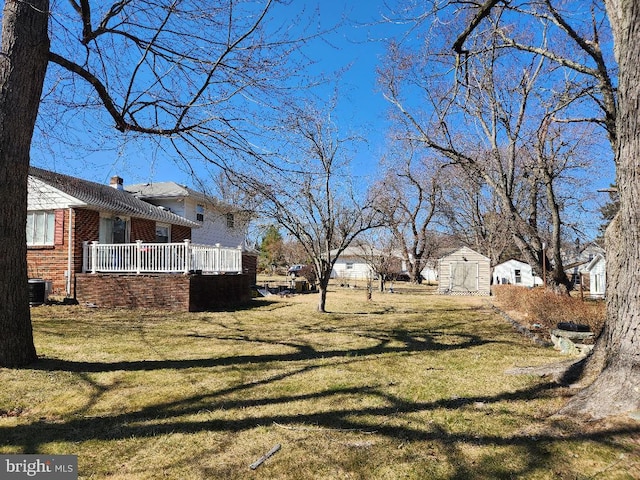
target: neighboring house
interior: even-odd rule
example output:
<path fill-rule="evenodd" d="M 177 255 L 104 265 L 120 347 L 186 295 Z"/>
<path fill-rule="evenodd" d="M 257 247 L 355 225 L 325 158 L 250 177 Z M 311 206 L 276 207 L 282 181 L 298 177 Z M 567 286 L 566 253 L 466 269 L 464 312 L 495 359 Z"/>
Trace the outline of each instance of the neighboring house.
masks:
<path fill-rule="evenodd" d="M 507 261 L 495 266 L 493 270 L 493 276 L 494 284 L 508 284 L 529 287 L 543 285 L 543 281 L 542 278 L 534 274 L 532 267 L 529 264 L 513 259 Z"/>
<path fill-rule="evenodd" d="M 193 230 L 191 239 L 194 244 L 217 245 L 228 248 L 241 248 L 243 252 L 242 259 L 244 273 L 251 275 L 255 284 L 256 280 L 258 253 L 255 249 L 247 247 L 246 236 L 250 215 L 241 209 L 220 201 L 210 196 L 175 182 L 157 182 L 153 183 L 126 185 L 124 189 L 140 199 L 197 223 L 200 227 Z"/>
<path fill-rule="evenodd" d="M 214 248 L 193 244 L 191 231 L 200 228 L 201 224 L 144 201 L 123 190 L 121 177 L 113 177 L 109 186 L 31 167 L 28 176 L 27 237 L 27 257 L 29 277 L 43 279 L 50 283 L 52 294 L 75 297 L 81 285 L 85 294 L 95 298 L 110 297 L 116 302 L 132 292 L 141 291 L 154 282 L 148 278 L 143 281 L 140 277 L 121 291 L 115 288 L 129 281 L 124 276 L 146 274 L 186 273 L 203 270 L 213 273 L 238 273 L 242 271 L 241 253 L 237 246 L 232 249 Z M 167 294 L 159 284 L 152 292 L 145 291 L 144 296 L 158 302 L 176 303 L 182 292 Z M 94 287 L 100 283 L 99 277 L 113 276 L 109 289 L 100 291 Z M 198 308 L 191 295 L 186 296 L 181 305 L 193 309 Z M 139 296 L 131 301 L 130 297 L 126 305 L 144 305 L 143 298 Z M 170 281 L 165 274 L 160 283 Z"/>
<path fill-rule="evenodd" d="M 575 264 L 587 264 L 599 254 L 604 256 L 605 252 L 603 248 L 594 242 L 590 242 L 583 245 L 579 244 L 575 247 L 563 249 L 561 253 L 562 259 L 564 265 Z"/>
<path fill-rule="evenodd" d="M 592 242 L 576 249 L 570 249 L 563 251 L 562 255 L 565 272 L 571 283 L 576 289 L 583 281 L 585 289 L 589 281 L 589 273 L 586 268 L 592 260 L 598 255 L 604 256 L 605 252 L 603 248 Z"/>
<path fill-rule="evenodd" d="M 183 185 L 172 182 L 160 182 L 156 183 L 127 185 L 123 188 L 138 198 L 154 205 L 158 206 L 198 224 L 200 228 L 193 230 L 191 239 L 194 243 L 212 245 L 219 244 L 225 247 L 236 247 L 245 245 L 248 216 L 239 209 Z"/>
<path fill-rule="evenodd" d="M 358 245 L 354 245 L 346 248 L 337 259 L 331 274 L 331 278 L 338 278 L 344 280 L 365 280 L 371 278 L 377 277 L 377 274 L 371 266 L 371 264 L 387 263 L 389 268 L 397 273 L 407 274 L 409 266 L 407 261 L 403 259 L 400 252 L 387 253 L 373 247 Z M 429 262 L 424 268 L 421 273 L 424 280 L 430 283 L 435 283 L 437 280 L 437 267 L 433 262 Z M 334 250 L 330 252 L 334 257 L 338 250 Z M 387 262 L 380 262 L 381 259 Z"/>
<path fill-rule="evenodd" d="M 382 255 L 382 253 L 375 249 L 358 246 L 349 246 L 340 254 L 335 263 L 331 274 L 331 278 L 335 278 L 346 281 L 353 280 L 365 280 L 374 278 L 375 274 L 367 259 L 377 255 Z M 336 255 L 337 249 L 330 252 L 332 256 Z"/>
<path fill-rule="evenodd" d="M 438 291 L 441 294 L 460 295 L 490 295 L 490 262 L 489 258 L 467 247 L 462 247 L 447 254 L 438 260 Z"/>
<path fill-rule="evenodd" d="M 586 270 L 589 275 L 590 285 L 589 284 L 590 292 L 590 296 L 593 298 L 604 298 L 606 291 L 606 261 L 604 255 L 598 253 L 587 266 Z"/>

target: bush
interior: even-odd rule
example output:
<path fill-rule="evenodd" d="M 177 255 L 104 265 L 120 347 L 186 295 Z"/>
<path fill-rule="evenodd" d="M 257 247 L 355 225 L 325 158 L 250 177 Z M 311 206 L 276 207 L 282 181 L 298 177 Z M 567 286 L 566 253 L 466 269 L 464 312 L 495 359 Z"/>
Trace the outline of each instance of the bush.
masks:
<path fill-rule="evenodd" d="M 560 295 L 541 288 L 528 289 L 521 287 L 509 285 L 495 285 L 492 290 L 495 297 L 495 303 L 505 311 L 514 312 L 522 321 L 530 326 L 536 324 L 548 329 L 556 328 L 559 322 L 570 322 L 587 325 L 597 336 L 600 332 L 605 321 L 605 305 L 603 300 L 583 300 L 566 295 Z"/>
<path fill-rule="evenodd" d="M 304 265 L 300 271 L 298 272 L 298 276 L 305 278 L 309 283 L 313 285 L 317 282 L 317 277 L 315 269 L 310 265 Z"/>

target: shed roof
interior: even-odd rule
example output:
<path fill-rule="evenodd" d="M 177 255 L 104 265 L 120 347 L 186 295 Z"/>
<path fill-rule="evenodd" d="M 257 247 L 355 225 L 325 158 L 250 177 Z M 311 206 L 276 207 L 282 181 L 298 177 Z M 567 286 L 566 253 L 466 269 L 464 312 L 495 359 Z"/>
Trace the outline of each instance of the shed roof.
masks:
<path fill-rule="evenodd" d="M 484 255 L 468 247 L 464 246 L 463 247 L 452 249 L 448 251 L 443 251 L 439 260 L 441 261 L 446 258 L 455 254 L 464 255 L 471 255 L 483 258 L 483 260 L 490 261 L 490 259 Z"/>

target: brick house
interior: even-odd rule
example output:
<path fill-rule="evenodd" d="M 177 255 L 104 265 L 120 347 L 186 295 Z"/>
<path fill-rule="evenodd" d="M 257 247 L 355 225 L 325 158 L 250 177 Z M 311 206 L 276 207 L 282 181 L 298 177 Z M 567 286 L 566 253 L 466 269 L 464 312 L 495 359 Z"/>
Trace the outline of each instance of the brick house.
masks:
<path fill-rule="evenodd" d="M 60 295 L 72 296 L 74 274 L 82 272 L 83 260 L 83 243 L 97 241 L 104 243 L 128 243 L 133 240 L 141 240 L 145 242 L 157 242 L 159 234 L 169 231 L 169 242 L 180 242 L 191 238 L 191 229 L 200 227 L 196 223 L 135 198 L 122 189 L 122 180 L 118 177 L 113 177 L 109 186 L 31 167 L 28 180 L 27 247 L 28 274 L 30 278 L 43 278 L 52 282 L 52 293 Z"/>
<path fill-rule="evenodd" d="M 37 168 L 31 166 L 28 180 L 27 235 L 27 260 L 29 277 L 44 279 L 49 283 L 51 294 L 85 300 L 110 297 L 117 303 L 125 290 L 115 295 L 113 285 L 123 285 L 128 281 L 127 292 L 143 291 L 143 285 L 157 282 L 176 285 L 180 281 L 158 273 L 190 273 L 192 258 L 209 257 L 213 254 L 202 246 L 197 253 L 199 257 L 186 253 L 192 237 L 192 229 L 201 228 L 199 223 L 143 200 L 125 191 L 121 177 L 113 177 L 109 186 Z M 219 248 L 212 253 L 218 254 L 231 254 L 236 260 L 235 273 L 242 272 L 237 247 L 228 252 Z M 179 302 L 190 310 L 199 309 L 188 296 Z M 123 306 L 142 306 L 133 293 Z M 172 297 L 162 294 L 162 285 L 157 285 L 156 306 L 160 297 Z M 90 295 L 82 299 L 78 297 L 79 289 Z M 162 252 L 161 259 L 156 253 L 152 258 L 152 252 Z M 115 262 L 115 252 L 121 257 Z M 177 267 L 176 259 L 184 263 Z"/>

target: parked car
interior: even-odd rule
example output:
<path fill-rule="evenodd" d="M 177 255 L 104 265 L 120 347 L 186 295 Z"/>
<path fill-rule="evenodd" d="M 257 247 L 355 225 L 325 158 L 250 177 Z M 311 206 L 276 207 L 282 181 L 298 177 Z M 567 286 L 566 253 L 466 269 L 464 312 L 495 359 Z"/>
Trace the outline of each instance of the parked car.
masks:
<path fill-rule="evenodd" d="M 395 273 L 389 273 L 385 274 L 385 280 L 393 282 L 394 281 L 410 281 L 410 275 L 406 272 L 397 272 Z"/>
<path fill-rule="evenodd" d="M 297 277 L 305 266 L 304 264 L 295 264 L 297 265 L 293 265 L 288 269 L 287 273 L 288 275 Z"/>

